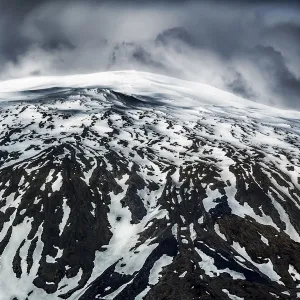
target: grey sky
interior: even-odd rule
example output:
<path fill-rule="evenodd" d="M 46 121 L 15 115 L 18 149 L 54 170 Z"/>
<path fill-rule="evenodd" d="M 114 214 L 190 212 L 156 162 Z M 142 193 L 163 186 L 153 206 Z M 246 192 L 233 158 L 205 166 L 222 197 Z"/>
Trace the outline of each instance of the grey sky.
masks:
<path fill-rule="evenodd" d="M 254 100 L 276 105 L 300 109 L 300 5 L 295 1 L 217 1 L 97 1 L 13 0 L 0 0 L 0 80 L 33 75 L 70 74 L 122 69 L 134 69 L 155 72 L 186 79 L 204 82 Z"/>

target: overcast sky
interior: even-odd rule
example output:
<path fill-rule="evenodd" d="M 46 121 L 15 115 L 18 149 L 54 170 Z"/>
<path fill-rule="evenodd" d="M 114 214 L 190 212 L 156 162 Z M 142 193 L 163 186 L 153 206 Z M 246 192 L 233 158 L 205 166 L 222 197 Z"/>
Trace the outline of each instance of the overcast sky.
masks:
<path fill-rule="evenodd" d="M 244 97 L 269 104 L 300 109 L 300 4 L 296 1 L 140 1 L 108 1 L 86 0 L 82 1 L 28 0 L 0 0 L 0 80 L 35 75 L 47 75 L 85 73 L 109 70 L 132 69 L 154 72 L 209 84 L 227 90 Z"/>

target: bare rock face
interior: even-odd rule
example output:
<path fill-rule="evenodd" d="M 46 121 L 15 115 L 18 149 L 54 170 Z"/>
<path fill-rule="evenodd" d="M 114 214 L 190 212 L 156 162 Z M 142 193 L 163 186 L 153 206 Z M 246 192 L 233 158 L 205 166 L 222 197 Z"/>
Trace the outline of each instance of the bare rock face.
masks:
<path fill-rule="evenodd" d="M 1 100 L 0 141 L 0 299 L 29 300 L 46 299 L 123 299 L 167 300 L 214 299 L 298 299 L 300 295 L 300 156 L 299 119 L 272 116 L 266 108 L 249 107 L 245 109 L 227 105 L 202 105 L 190 107 L 165 95 L 154 93 L 153 97 L 136 94 L 127 94 L 108 88 L 51 88 L 42 90 L 24 92 L 12 101 Z"/>

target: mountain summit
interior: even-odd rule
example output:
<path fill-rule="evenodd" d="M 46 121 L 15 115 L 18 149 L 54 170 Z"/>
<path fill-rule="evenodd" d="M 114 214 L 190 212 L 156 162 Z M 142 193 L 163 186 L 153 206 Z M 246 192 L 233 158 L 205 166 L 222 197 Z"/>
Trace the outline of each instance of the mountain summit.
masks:
<path fill-rule="evenodd" d="M 152 300 L 227 299 L 299 299 L 300 293 L 300 112 L 277 109 L 246 100 L 207 85 L 146 73 L 126 71 L 59 77 L 39 77 L 7 81 L 0 84 L 0 300 L 31 300 L 76 299 L 83 300 L 106 299 Z"/>

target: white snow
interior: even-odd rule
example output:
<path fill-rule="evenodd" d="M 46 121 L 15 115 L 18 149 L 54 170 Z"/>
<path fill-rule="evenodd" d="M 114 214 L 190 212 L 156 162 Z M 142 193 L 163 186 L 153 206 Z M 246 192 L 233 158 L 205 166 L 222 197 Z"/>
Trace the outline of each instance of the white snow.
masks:
<path fill-rule="evenodd" d="M 244 300 L 244 298 L 239 297 L 230 293 L 227 289 L 222 289 L 223 292 L 226 293 L 231 300 Z"/>
<path fill-rule="evenodd" d="M 155 262 L 150 272 L 149 279 L 149 284 L 153 285 L 157 284 L 159 280 L 160 274 L 164 267 L 172 263 L 173 259 L 173 258 L 169 256 L 164 254 L 162 257 Z"/>
<path fill-rule="evenodd" d="M 241 247 L 239 243 L 235 242 L 234 241 L 232 247 L 241 255 L 255 266 L 264 274 L 272 280 L 277 282 L 281 284 L 283 284 L 280 280 L 281 277 L 275 272 L 273 265 L 270 259 L 268 259 L 267 258 L 268 262 L 259 264 L 254 262 L 253 261 L 246 251 L 244 247 Z"/>
<path fill-rule="evenodd" d="M 289 265 L 289 267 L 288 272 L 289 272 L 291 276 L 294 281 L 298 281 L 299 282 L 300 280 L 300 275 L 297 271 L 293 265 Z M 300 284 L 298 284 L 297 288 L 298 287 L 299 289 L 300 285 Z"/>
<path fill-rule="evenodd" d="M 56 180 L 53 182 L 52 186 L 52 190 L 53 192 L 58 191 L 61 189 L 62 183 L 62 177 L 60 173 L 59 173 L 55 176 L 57 176 Z"/>
<path fill-rule="evenodd" d="M 262 235 L 261 234 L 261 239 L 263 242 L 264 243 L 267 245 L 269 245 L 268 239 L 266 238 Z"/>
<path fill-rule="evenodd" d="M 229 268 L 221 269 L 220 270 L 215 266 L 214 261 L 215 260 L 211 257 L 207 255 L 200 250 L 196 248 L 195 248 L 197 252 L 201 258 L 202 259 L 199 263 L 199 265 L 205 272 L 209 277 L 214 277 L 218 276 L 222 273 L 226 273 L 230 274 L 233 279 L 245 279 L 245 276 L 241 273 L 228 269 Z"/>
<path fill-rule="evenodd" d="M 187 271 L 185 271 L 180 275 L 178 276 L 181 278 L 185 277 L 185 276 L 187 273 Z"/>

